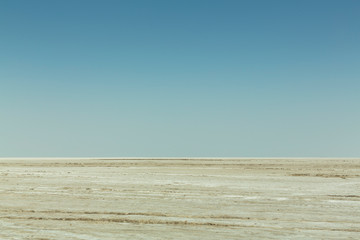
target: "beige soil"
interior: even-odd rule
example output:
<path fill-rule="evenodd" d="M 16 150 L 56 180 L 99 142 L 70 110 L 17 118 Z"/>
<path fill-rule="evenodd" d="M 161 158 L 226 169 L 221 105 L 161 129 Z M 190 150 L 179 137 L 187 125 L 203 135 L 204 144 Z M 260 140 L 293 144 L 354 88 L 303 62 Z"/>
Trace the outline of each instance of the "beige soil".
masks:
<path fill-rule="evenodd" d="M 129 159 L 0 159 L 0 239 L 81 239 L 92 240 L 125 239 L 310 239 L 360 239 L 360 159 L 354 159 Z"/>

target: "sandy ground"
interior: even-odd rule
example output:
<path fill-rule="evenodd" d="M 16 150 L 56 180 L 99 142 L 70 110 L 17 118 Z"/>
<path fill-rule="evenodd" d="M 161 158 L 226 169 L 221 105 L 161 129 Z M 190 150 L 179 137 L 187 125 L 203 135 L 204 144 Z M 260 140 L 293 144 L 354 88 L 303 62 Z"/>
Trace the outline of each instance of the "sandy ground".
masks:
<path fill-rule="evenodd" d="M 360 159 L 167 159 L 127 159 L 0 159 L 0 239 L 77 239 L 96 240 L 119 239 L 287 239 L 360 239 Z"/>

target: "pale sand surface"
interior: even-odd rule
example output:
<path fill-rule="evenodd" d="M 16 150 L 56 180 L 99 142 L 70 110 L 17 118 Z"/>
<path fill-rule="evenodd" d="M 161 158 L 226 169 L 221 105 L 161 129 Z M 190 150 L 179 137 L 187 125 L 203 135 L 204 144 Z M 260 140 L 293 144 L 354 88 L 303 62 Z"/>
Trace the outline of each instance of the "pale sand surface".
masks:
<path fill-rule="evenodd" d="M 0 239 L 79 239 L 96 240 L 121 239 L 360 239 L 360 159 L 354 159 L 157 159 L 120 159 L 0 159 Z"/>

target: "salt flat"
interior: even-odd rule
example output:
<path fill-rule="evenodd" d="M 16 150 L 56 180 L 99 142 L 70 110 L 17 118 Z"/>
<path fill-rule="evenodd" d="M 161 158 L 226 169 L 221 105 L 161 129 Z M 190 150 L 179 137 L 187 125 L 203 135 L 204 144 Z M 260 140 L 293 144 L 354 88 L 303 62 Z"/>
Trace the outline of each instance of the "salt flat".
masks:
<path fill-rule="evenodd" d="M 0 239 L 79 239 L 96 240 L 119 239 L 360 239 L 360 159 L 36 159 L 0 159 Z"/>

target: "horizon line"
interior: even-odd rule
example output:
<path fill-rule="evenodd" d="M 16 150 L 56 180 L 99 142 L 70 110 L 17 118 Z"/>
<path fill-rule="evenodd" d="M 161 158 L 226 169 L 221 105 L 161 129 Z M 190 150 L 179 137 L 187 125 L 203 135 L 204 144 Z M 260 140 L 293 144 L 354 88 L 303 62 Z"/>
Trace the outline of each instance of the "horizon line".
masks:
<path fill-rule="evenodd" d="M 40 159 L 59 160 L 64 159 L 64 160 L 68 159 L 89 160 L 193 160 L 191 159 L 198 160 L 211 160 L 224 159 L 235 160 L 237 159 L 241 160 L 258 159 L 360 159 L 360 157 L 0 157 L 0 160 L 7 160 L 5 159 L 13 160 Z"/>

